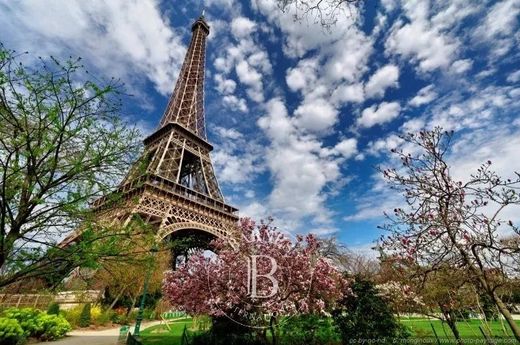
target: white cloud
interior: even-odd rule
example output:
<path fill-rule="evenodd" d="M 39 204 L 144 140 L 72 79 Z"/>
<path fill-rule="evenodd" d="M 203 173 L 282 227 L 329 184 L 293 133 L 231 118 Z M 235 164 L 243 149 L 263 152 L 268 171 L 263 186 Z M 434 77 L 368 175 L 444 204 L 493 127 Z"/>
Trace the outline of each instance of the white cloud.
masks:
<path fill-rule="evenodd" d="M 308 51 L 323 47 L 331 46 L 331 43 L 346 38 L 354 31 L 353 24 L 355 24 L 358 14 L 355 8 L 352 9 L 352 15 L 343 17 L 330 33 L 324 31 L 320 24 L 311 20 L 300 22 L 294 20 L 295 10 L 294 6 L 290 6 L 289 10 L 284 12 L 280 10 L 276 1 L 268 0 L 256 0 L 252 2 L 253 8 L 267 17 L 268 22 L 279 27 L 283 34 L 283 39 L 284 45 L 283 50 L 286 55 L 290 57 L 303 57 Z"/>
<path fill-rule="evenodd" d="M 222 75 L 220 74 L 215 74 L 215 78 L 214 78 L 217 83 L 217 89 L 220 93 L 225 94 L 232 94 L 235 90 L 236 86 L 236 82 L 234 80 L 230 79 L 224 79 Z"/>
<path fill-rule="evenodd" d="M 251 35 L 251 34 L 255 29 L 257 24 L 253 21 L 247 18 L 243 17 L 237 17 L 239 18 L 234 18 L 231 24 L 231 30 L 233 35 L 237 38 L 242 38 Z"/>
<path fill-rule="evenodd" d="M 370 107 L 363 110 L 361 117 L 357 119 L 357 124 L 362 127 L 367 128 L 371 127 L 375 125 L 382 124 L 388 122 L 392 120 L 398 116 L 401 108 L 399 102 L 383 102 L 378 105 L 374 105 Z"/>
<path fill-rule="evenodd" d="M 392 87 L 398 87 L 399 70 L 397 66 L 393 65 L 387 65 L 377 70 L 368 81 L 365 86 L 365 93 L 368 98 L 375 97 L 383 97 L 385 92 L 387 88 Z"/>
<path fill-rule="evenodd" d="M 434 89 L 434 86 L 435 85 L 431 84 L 427 86 L 420 89 L 416 96 L 415 96 L 410 100 L 409 105 L 413 107 L 416 107 L 429 103 L 436 98 L 437 98 L 437 94 Z"/>
<path fill-rule="evenodd" d="M 426 26 L 423 22 L 413 22 L 406 24 L 398 24 L 393 27 L 389 38 L 386 43 L 386 49 L 390 52 L 398 54 L 406 58 L 410 58 L 419 62 L 419 70 L 423 72 L 429 72 L 441 67 L 448 67 L 453 59 L 458 48 L 458 44 L 447 37 Z"/>
<path fill-rule="evenodd" d="M 294 126 L 290 119 L 286 107 L 280 98 L 274 98 L 276 99 L 269 100 L 266 105 L 266 111 L 267 115 L 262 117 L 258 121 L 258 126 L 264 130 L 270 139 L 274 142 L 280 143 L 289 138 L 289 136 L 295 131 Z"/>
<path fill-rule="evenodd" d="M 394 23 L 385 44 L 386 53 L 396 54 L 419 64 L 417 68 L 419 72 L 425 73 L 433 71 L 439 68 L 447 69 L 455 59 L 461 44 L 459 40 L 450 30 L 467 16 L 475 12 L 478 6 L 473 6 L 473 10 L 468 4 L 457 0 L 450 3 L 446 7 L 443 3 L 436 7 L 430 7 L 428 1 L 402 1 L 402 6 L 407 20 L 399 20 Z M 437 11 L 433 17 L 430 11 Z"/>
<path fill-rule="evenodd" d="M 356 103 L 362 103 L 365 99 L 365 94 L 362 83 L 346 85 L 340 85 L 333 93 L 331 99 L 334 103 L 344 104 L 349 102 Z"/>
<path fill-rule="evenodd" d="M 427 124 L 429 129 L 435 126 L 440 126 L 447 130 L 474 129 L 488 126 L 491 128 L 496 127 L 497 119 L 508 115 L 520 108 L 520 102 L 519 98 L 514 96 L 514 87 L 508 86 L 489 86 L 485 87 L 474 87 L 470 96 L 463 92 L 454 91 L 437 102 L 430 107 L 425 115 L 428 116 Z"/>
<path fill-rule="evenodd" d="M 138 1 L 116 0 L 108 2 L 70 0 L 72 1 L 39 1 L 5 2 L 0 13 L 4 43 L 10 48 L 23 51 L 28 50 L 35 55 L 47 56 L 52 55 L 60 57 L 81 56 L 90 69 L 99 70 L 104 75 L 123 79 L 131 90 L 138 84 L 142 84 L 143 76 L 150 80 L 158 91 L 164 95 L 170 94 L 174 86 L 174 82 L 185 54 L 185 48 L 178 33 L 172 31 L 169 24 L 161 14 L 157 1 Z"/>
<path fill-rule="evenodd" d="M 431 19 L 432 26 L 440 30 L 450 30 L 459 25 L 462 25 L 464 19 L 469 16 L 477 13 L 482 10 L 482 5 L 485 5 L 484 2 L 474 2 L 470 3 L 465 0 L 452 0 L 448 1 L 440 2 L 434 4 L 438 6 L 438 12 L 433 15 Z"/>
<path fill-rule="evenodd" d="M 336 184 L 341 183 L 340 163 L 355 154 L 356 150 L 355 139 L 345 141 L 337 147 L 329 148 L 324 147 L 315 137 L 302 134 L 289 115 L 285 106 L 280 98 L 276 98 L 269 101 L 266 106 L 266 114 L 258 120 L 258 125 L 272 141 L 266 153 L 266 163 L 273 179 L 273 188 L 269 196 L 269 207 L 274 215 L 282 214 L 285 220 L 289 219 L 295 224 L 305 217 L 313 216 L 313 222 L 324 224 L 330 223 L 330 212 L 325 206 L 327 195 L 323 190 L 327 186 L 331 188 Z"/>
<path fill-rule="evenodd" d="M 256 69 L 252 68 L 248 62 L 243 60 L 237 64 L 235 69 L 240 82 L 250 87 L 247 91 L 248 96 L 253 100 L 257 102 L 262 102 L 264 99 L 263 89 L 262 76 Z"/>
<path fill-rule="evenodd" d="M 407 133 L 417 132 L 424 128 L 425 127 L 425 123 L 423 119 L 419 118 L 414 118 L 412 119 L 407 121 L 402 125 L 400 129 L 404 132 Z"/>
<path fill-rule="evenodd" d="M 270 216 L 272 216 L 265 205 L 259 202 L 251 202 L 244 205 L 240 206 L 240 213 L 242 217 L 249 217 L 254 220 L 260 220 L 265 219 Z"/>
<path fill-rule="evenodd" d="M 316 83 L 318 62 L 316 59 L 301 59 L 296 67 L 288 69 L 286 75 L 286 82 L 289 87 L 292 91 L 304 90 L 304 91 L 311 87 Z"/>
<path fill-rule="evenodd" d="M 520 70 L 518 70 L 512 73 L 507 77 L 507 81 L 511 83 L 518 83 L 516 82 L 520 81 Z"/>
<path fill-rule="evenodd" d="M 237 110 L 241 112 L 247 112 L 248 108 L 246 100 L 242 98 L 240 98 L 234 95 L 227 95 L 222 98 L 222 100 L 223 104 L 227 106 L 231 109 L 233 110 Z"/>
<path fill-rule="evenodd" d="M 374 193 L 375 195 L 371 194 L 364 197 L 361 201 L 356 203 L 356 212 L 343 218 L 346 221 L 352 221 L 350 222 L 369 220 L 380 219 L 384 216 L 384 212 L 394 209 L 398 205 L 402 204 L 402 199 L 397 196 L 390 196 L 394 193 L 382 194 L 384 193 Z"/>
<path fill-rule="evenodd" d="M 218 50 L 219 55 L 214 60 L 214 66 L 220 73 L 222 81 L 217 88 L 224 89 L 226 85 L 220 85 L 229 80 L 233 81 L 234 77 L 232 73 L 234 71 L 239 82 L 246 86 L 245 91 L 248 97 L 255 102 L 259 103 L 264 101 L 264 86 L 263 79 L 272 73 L 272 67 L 268 55 L 262 45 L 256 42 L 256 38 L 250 37 L 238 37 L 236 31 L 234 35 L 236 43 L 225 41 L 224 45 Z M 247 31 L 247 28 L 253 29 L 256 24 L 250 20 L 244 17 L 239 17 L 234 20 L 234 29 L 243 33 Z"/>
<path fill-rule="evenodd" d="M 256 176 L 264 170 L 263 160 L 262 156 L 263 148 L 257 144 L 255 140 L 245 136 L 241 132 L 234 128 L 215 127 L 214 130 L 217 134 L 219 138 L 219 144 L 211 155 L 213 163 L 215 167 L 218 180 L 221 182 L 238 185 L 242 184 L 251 183 Z"/>
<path fill-rule="evenodd" d="M 272 72 L 272 67 L 270 63 L 269 58 L 266 52 L 258 50 L 258 51 L 253 52 L 247 59 L 248 63 L 252 66 L 256 67 L 266 74 L 268 74 Z"/>
<path fill-rule="evenodd" d="M 498 38 L 507 37 L 511 38 L 518 24 L 518 16 L 520 13 L 520 3 L 515 0 L 507 0 L 498 2 L 488 11 L 486 16 L 480 24 L 475 33 L 476 36 L 486 40 L 493 40 Z"/>
<path fill-rule="evenodd" d="M 453 63 L 450 69 L 453 73 L 460 74 L 465 72 L 471 69 L 473 62 L 471 59 L 460 59 L 462 60 L 458 60 Z"/>
<path fill-rule="evenodd" d="M 394 134 L 391 134 L 385 138 L 379 139 L 375 141 L 371 141 L 367 146 L 367 153 L 371 155 L 380 155 L 381 151 L 385 151 L 389 152 L 392 149 L 394 149 L 401 145 L 403 141 L 400 137 Z"/>
<path fill-rule="evenodd" d="M 324 132 L 330 129 L 336 123 L 338 112 L 331 104 L 323 99 L 313 99 L 302 104 L 295 110 L 295 122 L 297 126 L 310 132 Z"/>
<path fill-rule="evenodd" d="M 514 171 L 520 172 L 520 161 L 518 158 L 518 148 L 520 148 L 520 126 L 497 126 L 493 128 L 484 128 L 464 134 L 455 141 L 452 152 L 449 158 L 450 162 L 453 166 L 452 172 L 455 178 L 465 180 L 469 178 L 469 174 L 476 172 L 480 165 L 489 160 L 492 161 L 492 169 L 504 178 L 514 177 Z"/>
<path fill-rule="evenodd" d="M 340 153 L 343 157 L 348 159 L 358 153 L 357 144 L 357 139 L 353 138 L 348 138 L 350 139 L 345 139 L 341 141 L 335 145 L 334 149 Z"/>
<path fill-rule="evenodd" d="M 484 44 L 491 52 L 489 55 L 491 60 L 495 60 L 500 57 L 508 53 L 513 47 L 518 45 L 519 35 L 517 31 L 518 23 L 518 17 L 520 13 L 520 5 L 517 0 L 508 0 L 498 2 L 489 9 L 486 10 L 486 16 L 479 24 L 473 33 L 473 37 L 476 42 Z"/>
<path fill-rule="evenodd" d="M 329 82 L 342 81 L 353 82 L 357 81 L 367 69 L 368 60 L 373 50 L 373 41 L 357 29 L 353 28 L 350 32 L 340 39 L 336 41 L 328 47 L 324 48 L 325 51 L 330 48 L 331 54 L 324 66 L 325 76 Z"/>
<path fill-rule="evenodd" d="M 242 133 L 238 132 L 236 129 L 232 128 L 217 127 L 213 130 L 222 138 L 235 140 L 243 137 Z"/>
<path fill-rule="evenodd" d="M 240 6 L 241 5 L 234 0 L 204 0 L 205 5 L 209 7 L 210 6 L 214 6 L 220 9 L 225 8 L 229 10 L 229 9 L 236 8 Z"/>
<path fill-rule="evenodd" d="M 237 184 L 251 182 L 253 177 L 259 172 L 257 161 L 258 157 L 256 155 L 249 153 L 233 153 L 220 149 L 212 153 L 212 160 L 218 172 L 218 179 L 223 182 Z"/>

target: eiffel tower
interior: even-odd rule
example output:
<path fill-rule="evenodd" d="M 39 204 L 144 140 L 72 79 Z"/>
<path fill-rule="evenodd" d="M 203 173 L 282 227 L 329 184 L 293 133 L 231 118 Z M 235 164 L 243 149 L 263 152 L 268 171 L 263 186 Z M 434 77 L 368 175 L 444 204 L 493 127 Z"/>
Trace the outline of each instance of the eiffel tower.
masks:
<path fill-rule="evenodd" d="M 96 200 L 92 206 L 98 217 L 127 224 L 136 215 L 156 229 L 158 241 L 173 235 L 195 234 L 207 238 L 229 238 L 231 230 L 238 220 L 238 210 L 226 203 L 219 186 L 210 157 L 213 146 L 207 141 L 206 134 L 204 110 L 204 83 L 206 39 L 209 33 L 209 27 L 202 15 L 192 26 L 192 37 L 176 84 L 158 128 L 154 133 L 144 139 L 144 154 L 133 166 L 119 187 L 112 194 Z M 120 201 L 116 203 L 109 201 L 117 194 Z"/>

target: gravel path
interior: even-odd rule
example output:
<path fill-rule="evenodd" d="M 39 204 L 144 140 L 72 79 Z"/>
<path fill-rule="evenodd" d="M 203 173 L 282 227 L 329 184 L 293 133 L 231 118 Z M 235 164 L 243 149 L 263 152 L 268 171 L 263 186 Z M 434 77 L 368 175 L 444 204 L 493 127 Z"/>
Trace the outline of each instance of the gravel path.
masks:
<path fill-rule="evenodd" d="M 94 331 L 96 330 L 76 330 L 72 331 L 64 338 L 55 341 L 35 343 L 35 344 L 58 345 L 115 345 L 118 339 L 120 327 L 116 328 Z M 147 322 L 142 324 L 141 330 L 154 325 L 160 324 L 161 321 L 153 321 L 151 322 Z M 132 325 L 129 330 L 133 331 L 135 325 Z"/>

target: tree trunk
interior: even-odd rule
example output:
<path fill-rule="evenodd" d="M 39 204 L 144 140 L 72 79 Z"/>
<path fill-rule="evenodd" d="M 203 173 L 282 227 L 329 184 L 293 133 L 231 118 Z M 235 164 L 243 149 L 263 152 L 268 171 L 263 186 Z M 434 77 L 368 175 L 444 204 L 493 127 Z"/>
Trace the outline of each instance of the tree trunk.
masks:
<path fill-rule="evenodd" d="M 276 318 L 273 316 L 271 316 L 270 321 L 269 328 L 271 332 L 272 338 L 272 345 L 277 345 L 277 335 L 275 330 L 276 324 Z"/>
<path fill-rule="evenodd" d="M 516 324 L 511 315 L 511 314 L 501 299 L 496 293 L 490 286 L 486 277 L 481 268 L 477 268 L 472 262 L 469 257 L 469 255 L 466 251 L 456 244 L 456 240 L 454 243 L 457 247 L 463 258 L 465 262 L 469 267 L 469 271 L 475 274 L 482 287 L 487 294 L 492 298 L 501 314 L 503 315 L 511 329 L 513 333 L 516 340 L 520 343 L 520 326 Z M 475 250 L 476 249 L 472 249 L 472 253 L 475 259 L 480 260 L 480 259 Z M 482 267 L 482 264 L 479 265 Z"/>
<path fill-rule="evenodd" d="M 462 345 L 463 343 L 456 325 L 456 321 L 453 318 L 452 312 L 449 312 L 449 316 L 447 319 L 447 323 L 455 338 L 457 342 L 457 344 L 461 344 Z"/>
<path fill-rule="evenodd" d="M 490 294 L 492 298 L 495 302 L 497 306 L 498 309 L 503 316 L 510 327 L 516 339 L 516 340 L 520 342 L 520 327 L 513 319 L 511 314 L 504 303 L 501 299 L 496 293 L 497 292 L 492 291 Z"/>
<path fill-rule="evenodd" d="M 126 288 L 126 287 L 120 290 L 120 291 L 114 299 L 109 308 L 109 309 L 113 309 L 113 308 L 123 293 Z"/>
<path fill-rule="evenodd" d="M 135 305 L 137 298 L 137 296 L 133 297 L 131 297 L 131 302 L 132 302 L 130 307 L 127 310 L 126 316 L 128 316 L 133 309 Z"/>
<path fill-rule="evenodd" d="M 453 311 L 449 310 L 446 310 L 443 306 L 439 304 L 441 310 L 445 318 L 447 323 L 455 338 L 457 343 L 458 344 L 462 345 L 463 343 L 456 325 L 456 321 L 454 317 L 453 316 Z"/>

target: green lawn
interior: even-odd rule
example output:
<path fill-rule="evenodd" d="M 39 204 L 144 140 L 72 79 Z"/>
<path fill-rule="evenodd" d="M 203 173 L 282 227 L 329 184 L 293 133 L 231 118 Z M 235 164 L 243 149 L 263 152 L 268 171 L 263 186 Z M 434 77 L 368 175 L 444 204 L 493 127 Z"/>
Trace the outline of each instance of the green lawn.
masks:
<path fill-rule="evenodd" d="M 503 328 L 501 321 L 494 321 L 486 322 L 491 332 L 490 335 L 488 329 L 484 324 L 484 320 L 472 320 L 457 322 L 457 328 L 462 338 L 484 338 L 480 330 L 479 331 L 479 326 L 483 328 L 489 336 L 501 338 L 512 337 L 511 331 L 506 323 L 504 321 Z M 440 320 L 416 319 L 403 319 L 400 321 L 412 331 L 412 337 L 433 337 L 434 335 L 432 328 L 432 324 L 438 337 L 445 338 L 454 338 L 451 331 L 446 323 L 443 324 Z M 520 325 L 520 320 L 516 322 Z"/>
<path fill-rule="evenodd" d="M 147 328 L 141 331 L 141 339 L 144 345 L 180 345 L 183 332 L 185 326 L 192 335 L 195 331 L 190 329 L 192 326 L 192 318 L 187 318 L 169 322 L 170 331 L 165 325 L 158 325 Z M 422 318 L 411 318 L 409 319 L 401 319 L 401 322 L 412 332 L 412 338 L 434 337 L 432 324 L 439 338 L 453 338 L 451 331 L 447 325 L 439 320 L 430 320 Z M 489 333 L 484 325 L 482 320 L 469 320 L 458 322 L 457 324 L 459 332 L 462 338 L 483 338 L 482 334 L 479 329 L 479 325 Z M 503 328 L 500 321 L 492 321 L 487 323 L 491 332 L 492 337 L 500 338 L 513 337 L 506 323 Z M 520 319 L 517 323 L 520 323 Z"/>
<path fill-rule="evenodd" d="M 164 325 L 158 325 L 147 328 L 140 332 L 140 336 L 142 341 L 144 345 L 180 345 L 183 332 L 185 325 L 189 330 L 192 325 L 192 318 L 187 318 L 185 319 L 175 320 L 168 323 L 170 330 Z"/>

